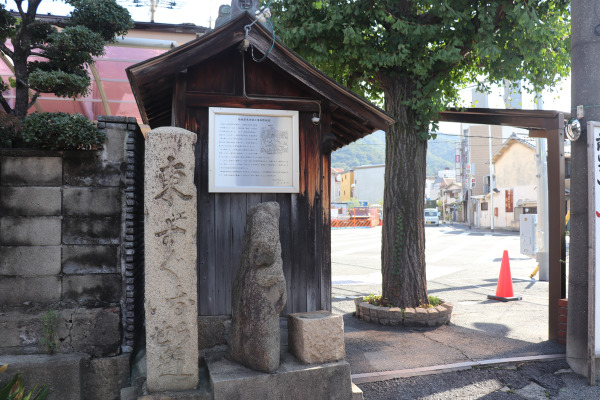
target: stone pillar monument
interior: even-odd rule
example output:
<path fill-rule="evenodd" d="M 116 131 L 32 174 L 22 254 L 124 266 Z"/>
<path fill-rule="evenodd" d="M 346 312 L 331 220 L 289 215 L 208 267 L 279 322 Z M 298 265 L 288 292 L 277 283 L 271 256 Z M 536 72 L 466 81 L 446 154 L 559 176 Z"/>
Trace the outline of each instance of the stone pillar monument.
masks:
<path fill-rule="evenodd" d="M 279 204 L 275 202 L 259 203 L 250 209 L 247 216 L 247 230 L 244 236 L 241 260 L 232 291 L 232 320 L 228 343 L 228 358 L 254 370 L 270 373 L 277 371 L 280 363 L 280 336 L 279 315 L 286 303 L 286 285 L 282 267 L 281 246 L 279 232 Z"/>
<path fill-rule="evenodd" d="M 180 128 L 163 127 L 147 132 L 145 151 L 145 276 L 145 306 L 147 353 L 147 387 L 149 392 L 194 390 L 198 384 L 198 351 L 196 247 L 197 217 L 197 195 L 194 183 L 194 149 L 197 138 L 196 134 Z"/>

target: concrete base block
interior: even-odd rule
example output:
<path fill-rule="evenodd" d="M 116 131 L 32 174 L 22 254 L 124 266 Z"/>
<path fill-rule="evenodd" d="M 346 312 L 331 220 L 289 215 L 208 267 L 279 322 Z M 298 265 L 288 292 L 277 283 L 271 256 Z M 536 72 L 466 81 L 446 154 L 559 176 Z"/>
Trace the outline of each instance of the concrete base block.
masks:
<path fill-rule="evenodd" d="M 214 400 L 255 399 L 268 400 L 291 399 L 322 399 L 349 400 L 353 399 L 349 362 L 341 361 L 323 364 L 314 364 L 309 366 L 299 363 L 290 353 L 283 353 L 281 359 L 280 368 L 273 374 L 259 372 L 248 369 L 239 364 L 223 359 L 206 359 L 214 397 Z"/>
<path fill-rule="evenodd" d="M 344 330 L 343 320 L 341 315 L 335 315 L 328 311 L 318 311 L 314 312 L 296 313 L 288 315 L 288 340 L 290 352 L 304 363 L 323 363 L 341 360 L 345 358 Z"/>
<path fill-rule="evenodd" d="M 7 371 L 0 375 L 0 387 L 4 386 L 17 372 L 23 372 L 22 377 L 26 388 L 32 388 L 36 385 L 46 384 L 49 386 L 51 393 L 47 400 L 80 400 L 84 398 L 83 393 L 83 370 L 87 361 L 90 356 L 83 354 L 57 354 L 55 355 L 32 355 L 10 356 L 0 356 L 0 364 L 9 364 Z"/>
<path fill-rule="evenodd" d="M 85 400 L 120 400 L 121 396 L 120 394 L 121 388 L 125 387 L 129 380 L 129 353 L 115 357 L 99 358 L 90 360 L 85 371 L 84 396 Z"/>

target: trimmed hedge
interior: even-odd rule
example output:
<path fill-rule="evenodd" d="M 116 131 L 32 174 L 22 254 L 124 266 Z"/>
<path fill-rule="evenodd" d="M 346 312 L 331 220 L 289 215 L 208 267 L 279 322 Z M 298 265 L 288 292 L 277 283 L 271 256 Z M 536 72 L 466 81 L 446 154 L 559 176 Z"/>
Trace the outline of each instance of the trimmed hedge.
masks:
<path fill-rule="evenodd" d="M 81 114 L 71 114 L 59 112 L 55 113 L 44 112 L 31 114 L 25 118 L 21 125 L 21 130 L 19 140 L 23 146 L 30 147 L 53 150 L 93 150 L 98 148 L 105 140 L 105 135 L 91 122 Z M 13 140 L 13 148 L 16 143 Z"/>

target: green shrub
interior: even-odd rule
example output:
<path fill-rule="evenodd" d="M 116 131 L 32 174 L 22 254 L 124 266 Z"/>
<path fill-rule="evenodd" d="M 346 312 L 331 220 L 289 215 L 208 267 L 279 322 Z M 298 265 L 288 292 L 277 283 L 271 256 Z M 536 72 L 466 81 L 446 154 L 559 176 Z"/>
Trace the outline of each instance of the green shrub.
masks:
<path fill-rule="evenodd" d="M 20 374 L 18 372 L 6 385 L 0 389 L 0 400 L 42 400 L 46 399 L 50 392 L 48 386 L 45 384 L 41 385 L 40 389 L 35 393 L 37 385 L 27 393 L 25 393 L 25 388 Z M 2 365 L 0 368 L 0 373 L 5 371 L 8 365 Z"/>
<path fill-rule="evenodd" d="M 376 306 L 381 307 L 385 307 L 389 308 L 393 306 L 392 305 L 388 300 L 389 299 L 383 299 L 381 295 L 377 295 L 371 294 L 363 298 L 363 301 Z"/>
<path fill-rule="evenodd" d="M 59 314 L 55 310 L 49 309 L 41 318 L 42 325 L 43 331 L 43 336 L 41 340 L 42 345 L 46 346 L 46 349 L 49 354 L 53 354 L 56 349 L 58 342 L 58 333 L 57 333 L 59 318 Z"/>
<path fill-rule="evenodd" d="M 18 118 L 14 116 L 7 114 L 3 112 L 0 112 L 0 147 L 14 147 L 18 144 L 20 129 L 20 123 Z"/>
<path fill-rule="evenodd" d="M 437 296 L 433 295 L 429 295 L 428 298 L 429 304 L 433 307 L 435 307 L 441 304 L 442 304 L 443 300 L 442 300 Z"/>
<path fill-rule="evenodd" d="M 44 112 L 31 114 L 25 118 L 22 124 L 21 136 L 25 146 L 53 150 L 94 150 L 105 141 L 105 135 L 91 122 L 81 114 L 53 113 Z"/>

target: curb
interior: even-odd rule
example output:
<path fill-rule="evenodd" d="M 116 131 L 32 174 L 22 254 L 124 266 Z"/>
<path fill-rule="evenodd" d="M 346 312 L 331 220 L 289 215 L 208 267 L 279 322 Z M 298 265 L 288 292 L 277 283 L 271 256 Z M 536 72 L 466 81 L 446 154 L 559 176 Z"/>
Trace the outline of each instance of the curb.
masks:
<path fill-rule="evenodd" d="M 466 362 L 408 369 L 357 374 L 352 374 L 351 377 L 353 383 L 357 384 L 378 382 L 393 379 L 453 372 L 471 369 L 475 367 L 487 367 L 513 363 L 530 362 L 535 361 L 542 362 L 558 360 L 566 358 L 566 354 L 553 354 L 551 355 L 544 355 L 517 357 L 498 359 L 494 359 Z"/>

